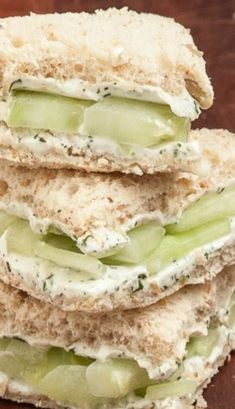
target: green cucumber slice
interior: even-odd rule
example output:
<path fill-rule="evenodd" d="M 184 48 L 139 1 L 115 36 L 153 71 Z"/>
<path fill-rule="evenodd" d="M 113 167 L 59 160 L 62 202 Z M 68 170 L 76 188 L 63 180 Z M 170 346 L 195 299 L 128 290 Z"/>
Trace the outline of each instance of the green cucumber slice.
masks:
<path fill-rule="evenodd" d="M 34 250 L 35 255 L 42 258 L 53 262 L 58 265 L 66 268 L 70 268 L 74 270 L 84 272 L 88 274 L 90 278 L 97 278 L 101 277 L 105 270 L 105 267 L 103 263 L 97 259 L 93 257 L 53 247 L 53 246 L 42 241 L 38 241 L 35 245 Z"/>
<path fill-rule="evenodd" d="M 210 328 L 207 335 L 206 336 L 202 336 L 192 337 L 187 345 L 187 358 L 198 355 L 200 356 L 209 357 L 213 349 L 217 343 L 218 341 L 219 333 L 218 335 L 218 330 L 214 328 Z"/>
<path fill-rule="evenodd" d="M 221 218 L 225 218 L 230 217 L 235 215 L 235 186 L 232 186 L 223 190 L 219 189 L 217 193 L 210 193 L 205 195 L 200 199 L 194 203 L 191 204 L 183 213 L 180 219 L 178 224 L 174 224 L 166 226 L 167 232 L 171 234 L 189 230 L 197 226 L 202 225 Z"/>
<path fill-rule="evenodd" d="M 76 245 L 74 241 L 69 237 L 61 234 L 49 233 L 47 235 L 43 237 L 43 241 L 44 241 L 48 244 L 56 248 L 70 251 L 76 253 L 81 253 L 79 249 Z"/>
<path fill-rule="evenodd" d="M 173 398 L 182 397 L 188 395 L 192 395 L 196 391 L 198 384 L 194 381 L 193 381 L 185 379 L 179 379 L 181 380 L 169 382 L 156 384 L 157 385 L 150 386 L 147 388 L 146 399 L 153 400 L 161 400 L 169 397 Z"/>
<path fill-rule="evenodd" d="M 44 238 L 42 237 L 44 236 L 36 234 L 32 231 L 28 222 L 24 220 L 19 219 L 19 220 L 10 226 L 6 232 L 6 240 L 8 251 L 11 252 L 21 254 L 27 256 L 33 256 L 36 243 Z"/>
<path fill-rule="evenodd" d="M 0 339 L 0 351 L 4 351 L 6 354 L 0 354 L 0 371 L 3 370 L 10 378 L 25 382 L 31 385 L 37 384 L 38 380 L 45 376 L 55 368 L 61 365 L 78 365 L 87 366 L 93 362 L 93 359 L 75 355 L 72 351 L 67 352 L 66 350 L 57 347 L 45 348 L 41 348 L 33 347 L 23 341 L 15 339 L 2 338 L 4 339 Z"/>
<path fill-rule="evenodd" d="M 1 338 L 0 341 L 0 351 L 5 351 L 5 350 L 9 344 L 10 342 L 11 341 L 7 338 Z"/>
<path fill-rule="evenodd" d="M 124 397 L 126 395 L 131 391 L 145 386 L 151 384 L 151 382 L 145 370 L 139 367 L 137 363 L 131 360 L 119 359 L 109 359 L 105 361 L 96 361 L 87 368 L 86 375 L 89 390 L 91 394 L 97 397 L 116 398 Z"/>
<path fill-rule="evenodd" d="M 204 225 L 193 229 L 189 231 L 184 232 L 174 235 L 166 235 L 163 239 L 159 247 L 151 253 L 150 257 L 145 262 L 147 268 L 150 273 L 154 274 L 158 272 L 172 263 L 178 260 L 195 249 L 206 244 L 216 240 L 230 233 L 230 224 L 229 220 L 225 219 L 221 219 Z"/>
<path fill-rule="evenodd" d="M 34 386 L 34 390 L 39 393 L 52 399 L 64 404 L 86 407 L 92 407 L 102 401 L 90 394 L 87 383 L 86 378 L 86 366 L 80 366 L 62 365 L 57 367 L 49 373 Z"/>
<path fill-rule="evenodd" d="M 160 226 L 153 222 L 143 225 L 139 226 L 129 231 L 128 235 L 130 239 L 130 243 L 122 249 L 115 254 L 110 257 L 105 258 L 105 263 L 109 264 L 126 263 L 131 263 L 138 264 L 149 254 L 157 247 L 159 246 L 163 238 L 165 230 Z"/>
<path fill-rule="evenodd" d="M 4 211 L 0 211 L 0 237 L 7 229 L 7 228 L 17 220 L 17 217 L 8 214 Z"/>
<path fill-rule="evenodd" d="M 235 326 L 235 303 L 231 308 L 229 316 L 229 320 L 228 323 L 230 328 L 233 328 L 231 327 Z"/>
<path fill-rule="evenodd" d="M 48 349 L 38 349 L 29 345 L 22 341 L 14 339 L 10 339 L 12 340 L 8 340 L 8 344 L 5 349 L 4 353 L 0 354 L 0 371 L 4 372 L 12 379 L 18 381 L 34 383 L 40 376 L 45 373 L 45 368 L 49 367 L 48 366 L 47 359 L 47 353 Z"/>
<path fill-rule="evenodd" d="M 83 121 L 84 110 L 92 104 L 92 102 L 63 96 L 30 91 L 18 90 L 13 92 L 9 116 L 7 120 L 7 125 L 10 127 L 20 127 L 36 129 L 42 129 L 70 133 L 76 133 Z"/>
<path fill-rule="evenodd" d="M 62 267 L 69 268 L 89 274 L 89 278 L 98 278 L 103 274 L 105 267 L 103 263 L 95 258 L 87 255 L 80 254 L 76 246 L 72 241 L 72 240 L 64 236 L 49 234 L 45 236 L 33 233 L 28 222 L 20 220 L 10 226 L 6 232 L 6 241 L 9 252 L 25 255 L 31 257 L 37 256 L 50 261 Z M 44 239 L 48 242 L 43 241 Z"/>
<path fill-rule="evenodd" d="M 165 141 L 186 141 L 190 126 L 190 121 L 186 118 L 182 118 L 175 115 L 171 110 L 169 106 L 165 105 L 122 98 L 111 98 L 107 97 L 85 110 L 84 117 L 83 130 L 85 134 L 100 137 L 111 139 L 122 145 L 135 145 L 143 147 L 148 147 L 153 146 Z"/>

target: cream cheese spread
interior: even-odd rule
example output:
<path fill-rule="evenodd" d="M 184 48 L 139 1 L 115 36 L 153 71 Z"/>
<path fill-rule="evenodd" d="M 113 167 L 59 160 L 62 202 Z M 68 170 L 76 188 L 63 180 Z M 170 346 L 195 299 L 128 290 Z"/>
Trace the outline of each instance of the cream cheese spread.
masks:
<path fill-rule="evenodd" d="M 121 87 L 116 84 L 101 83 L 97 84 L 90 84 L 80 79 L 74 79 L 62 81 L 56 80 L 52 78 L 36 78 L 32 76 L 26 75 L 21 77 L 14 77 L 8 79 L 9 84 L 12 84 L 10 89 L 17 89 L 22 88 L 36 91 L 53 93 L 76 98 L 92 100 L 96 101 L 108 95 L 119 97 L 136 99 L 169 105 L 175 114 L 181 117 L 187 117 L 193 120 L 199 116 L 200 112 L 199 105 L 196 101 L 185 88 L 180 94 L 173 95 L 159 87 L 147 86 L 141 86 L 136 84 L 131 88 L 124 83 Z"/>
<path fill-rule="evenodd" d="M 175 284 L 181 277 L 185 277 L 189 281 L 191 273 L 197 264 L 204 258 L 208 259 L 214 255 L 212 254 L 235 241 L 235 218 L 233 218 L 231 224 L 231 233 L 203 246 L 197 248 L 181 259 L 154 275 L 150 275 L 144 265 L 139 265 L 131 267 L 123 266 L 108 266 L 102 277 L 95 280 L 87 280 L 86 275 L 69 269 L 62 268 L 52 263 L 37 257 L 32 258 L 8 252 L 5 233 L 1 236 L 0 243 L 0 255 L 3 259 L 10 267 L 10 275 L 15 275 L 19 277 L 30 287 L 40 293 L 46 294 L 52 299 L 62 294 L 67 298 L 92 296 L 95 297 L 103 297 L 107 294 L 121 293 L 127 288 L 134 293 L 138 291 L 151 291 L 151 287 L 155 285 L 165 290 Z"/>

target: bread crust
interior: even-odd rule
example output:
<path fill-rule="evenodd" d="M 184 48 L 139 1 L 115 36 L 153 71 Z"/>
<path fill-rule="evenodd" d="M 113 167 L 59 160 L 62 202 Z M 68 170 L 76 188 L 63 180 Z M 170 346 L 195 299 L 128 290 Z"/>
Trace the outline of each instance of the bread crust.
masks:
<path fill-rule="evenodd" d="M 205 62 L 201 53 L 195 45 L 189 31 L 172 19 L 151 14 L 137 13 L 124 8 L 119 10 L 112 8 L 105 11 L 97 10 L 94 14 L 82 13 L 74 13 L 39 15 L 31 14 L 30 16 L 7 18 L 0 19 L 1 28 L 0 37 L 1 48 L 0 59 L 1 79 L 0 88 L 9 90 L 8 77 L 28 75 L 41 78 L 53 78 L 59 80 L 78 79 L 82 80 L 87 84 L 95 84 L 106 83 L 123 89 L 127 88 L 132 89 L 138 86 L 143 89 L 147 86 L 158 87 L 174 95 L 179 94 L 186 90 L 197 100 L 204 109 L 212 105 L 213 97 L 213 91 L 205 69 Z"/>

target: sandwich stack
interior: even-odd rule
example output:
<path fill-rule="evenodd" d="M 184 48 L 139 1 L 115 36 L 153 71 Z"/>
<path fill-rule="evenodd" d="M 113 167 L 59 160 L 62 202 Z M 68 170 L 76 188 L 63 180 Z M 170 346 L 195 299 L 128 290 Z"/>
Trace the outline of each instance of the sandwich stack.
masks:
<path fill-rule="evenodd" d="M 209 108 L 213 101 L 213 90 L 206 73 L 203 55 L 196 47 L 189 32 L 171 19 L 149 14 L 139 14 L 125 9 L 111 9 L 90 14 L 33 15 L 0 20 L 0 260 L 1 271 L 0 292 L 0 397 L 47 408 L 105 409 L 112 408 L 145 409 L 190 409 L 207 407 L 201 393 L 235 346 L 235 136 L 228 131 L 203 129 L 190 131 L 190 123 L 199 116 L 201 109 Z"/>

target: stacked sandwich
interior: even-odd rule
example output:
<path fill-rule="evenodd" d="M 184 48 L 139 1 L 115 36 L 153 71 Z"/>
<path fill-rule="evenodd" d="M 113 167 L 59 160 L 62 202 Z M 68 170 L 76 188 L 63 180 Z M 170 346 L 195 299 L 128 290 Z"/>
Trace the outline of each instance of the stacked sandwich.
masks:
<path fill-rule="evenodd" d="M 229 131 L 201 129 L 190 132 L 190 123 L 200 115 L 200 109 L 210 107 L 213 100 L 213 91 L 206 73 L 203 57 L 194 44 L 189 32 L 171 19 L 148 14 L 139 14 L 126 10 L 109 9 L 92 14 L 36 15 L 0 20 L 0 85 L 1 89 L 0 118 L 0 258 L 1 271 L 0 294 L 0 396 L 50 408 L 65 407 L 84 409 L 107 408 L 183 409 L 205 407 L 201 392 L 235 346 L 235 238 L 235 138 Z"/>

